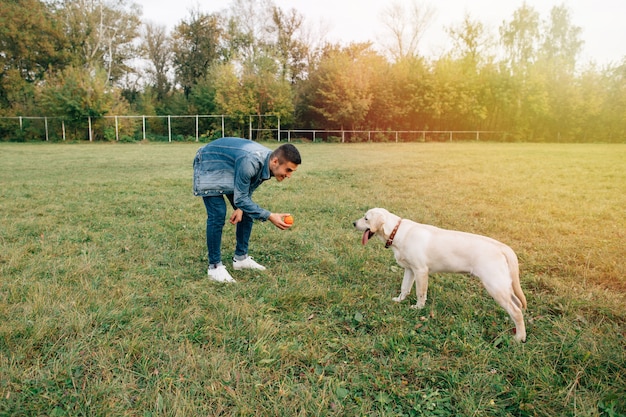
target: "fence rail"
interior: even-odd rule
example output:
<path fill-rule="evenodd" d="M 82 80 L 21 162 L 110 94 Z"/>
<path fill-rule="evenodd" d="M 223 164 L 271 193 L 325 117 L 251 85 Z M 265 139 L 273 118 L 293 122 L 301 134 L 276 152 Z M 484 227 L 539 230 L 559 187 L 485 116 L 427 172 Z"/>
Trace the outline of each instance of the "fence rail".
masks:
<path fill-rule="evenodd" d="M 248 115 L 247 128 L 243 131 L 240 123 L 238 129 L 227 125 L 227 121 L 242 118 L 228 115 L 165 115 L 161 116 L 145 115 L 126 115 L 122 116 L 105 116 L 98 118 L 87 118 L 87 139 L 94 142 L 94 131 L 104 131 L 103 135 L 104 139 L 119 141 L 122 131 L 129 131 L 146 141 L 150 135 L 165 137 L 171 143 L 174 139 L 173 131 L 175 122 L 179 121 L 176 127 L 177 131 L 184 130 L 182 136 L 195 137 L 196 142 L 205 137 L 217 137 L 230 135 L 258 139 L 263 136 L 282 141 L 299 140 L 345 142 L 379 141 L 396 142 L 474 140 L 488 139 L 498 135 L 505 135 L 505 132 L 480 130 L 453 131 L 449 130 L 354 130 L 332 129 L 281 129 L 280 117 L 272 115 Z M 51 125 L 57 124 L 54 137 L 66 141 L 66 120 L 61 117 L 31 116 L 13 116 L 11 117 L 0 117 L 0 121 L 5 121 L 0 128 L 0 134 L 9 134 L 11 129 L 6 122 L 15 121 L 19 126 L 19 133 L 28 129 L 34 130 L 33 136 L 42 131 L 45 140 L 49 142 L 51 135 Z M 269 127 L 262 127 L 261 118 L 271 118 Z M 27 126 L 27 122 L 34 123 L 39 122 L 44 124 L 39 128 Z M 156 125 L 150 134 L 148 126 L 149 122 Z M 259 127 L 254 127 L 254 120 L 259 120 Z M 96 120 L 99 124 L 98 129 L 93 125 Z"/>
<path fill-rule="evenodd" d="M 464 130 L 463 131 L 441 130 L 351 130 L 334 130 L 312 129 L 290 129 L 278 132 L 279 138 L 286 136 L 287 141 L 291 141 L 294 136 L 301 138 L 309 139 L 314 142 L 318 140 L 324 140 L 328 141 L 329 138 L 337 139 L 343 143 L 351 141 L 355 138 L 359 141 L 390 141 L 395 142 L 418 141 L 452 141 L 456 138 L 463 137 L 463 140 L 473 140 L 480 141 L 482 137 L 500 134 L 504 132 L 494 131 Z"/>

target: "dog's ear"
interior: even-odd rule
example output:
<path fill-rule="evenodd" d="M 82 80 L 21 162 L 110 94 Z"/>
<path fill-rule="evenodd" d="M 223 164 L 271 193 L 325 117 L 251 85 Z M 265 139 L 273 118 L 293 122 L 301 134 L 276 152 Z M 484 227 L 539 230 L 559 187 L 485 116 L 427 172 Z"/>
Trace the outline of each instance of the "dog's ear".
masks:
<path fill-rule="evenodd" d="M 377 212 L 371 212 L 367 214 L 368 220 L 368 222 L 369 228 L 371 232 L 376 233 L 377 231 L 382 229 L 384 225 L 384 217 L 381 213 Z"/>

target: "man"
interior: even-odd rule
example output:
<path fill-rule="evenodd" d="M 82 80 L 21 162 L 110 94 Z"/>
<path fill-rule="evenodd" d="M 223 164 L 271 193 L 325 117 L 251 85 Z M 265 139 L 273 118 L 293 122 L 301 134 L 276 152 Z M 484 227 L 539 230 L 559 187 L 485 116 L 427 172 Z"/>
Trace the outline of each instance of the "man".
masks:
<path fill-rule="evenodd" d="M 279 182 L 291 176 L 301 163 L 301 157 L 296 147 L 291 144 L 284 144 L 273 151 L 251 140 L 230 137 L 216 140 L 202 147 L 198 150 L 193 163 L 194 170 L 193 187 L 194 195 L 203 197 L 207 214 L 206 233 L 209 266 L 208 277 L 219 282 L 235 282 L 223 264 L 221 258 L 221 239 L 226 217 L 226 206 L 224 195 L 228 199 L 234 211 L 229 220 L 231 224 L 236 225 L 236 245 L 233 261 L 234 270 L 248 269 L 265 270 L 264 266 L 260 265 L 248 256 L 248 245 L 254 220 L 269 221 L 283 231 L 292 226 L 282 220 L 290 213 L 272 213 L 256 204 L 252 199 L 252 194 L 261 183 L 274 176 Z"/>

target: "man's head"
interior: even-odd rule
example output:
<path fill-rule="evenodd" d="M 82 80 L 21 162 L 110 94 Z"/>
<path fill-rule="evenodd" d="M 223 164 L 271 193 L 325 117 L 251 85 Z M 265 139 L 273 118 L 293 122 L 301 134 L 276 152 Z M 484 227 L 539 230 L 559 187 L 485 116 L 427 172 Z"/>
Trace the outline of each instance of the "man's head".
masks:
<path fill-rule="evenodd" d="M 270 156 L 270 170 L 273 176 L 279 181 L 281 181 L 286 178 L 290 178 L 292 173 L 294 172 L 301 163 L 301 157 L 299 152 L 295 146 L 291 144 L 283 144 L 272 152 Z"/>

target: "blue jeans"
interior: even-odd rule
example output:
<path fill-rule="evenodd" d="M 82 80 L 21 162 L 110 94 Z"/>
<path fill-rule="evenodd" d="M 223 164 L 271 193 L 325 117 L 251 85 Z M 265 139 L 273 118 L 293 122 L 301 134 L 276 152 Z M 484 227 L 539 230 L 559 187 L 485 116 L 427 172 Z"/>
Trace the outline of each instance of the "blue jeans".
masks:
<path fill-rule="evenodd" d="M 207 212 L 206 231 L 206 238 L 208 253 L 208 259 L 209 265 L 215 265 L 221 263 L 221 244 L 223 228 L 225 224 L 227 211 L 225 201 L 223 196 L 204 196 L 203 201 Z M 236 224 L 236 246 L 234 256 L 242 256 L 247 255 L 249 240 L 251 235 L 253 224 L 253 219 L 244 212 L 241 222 Z M 226 195 L 232 207 L 234 208 L 233 199 L 233 195 Z"/>

